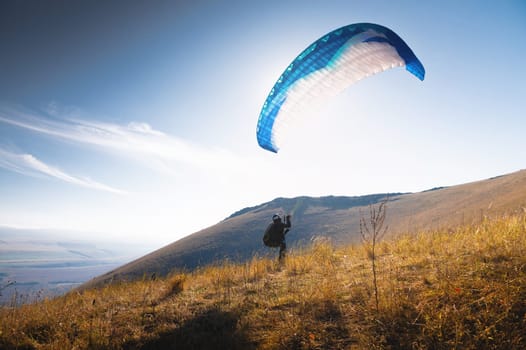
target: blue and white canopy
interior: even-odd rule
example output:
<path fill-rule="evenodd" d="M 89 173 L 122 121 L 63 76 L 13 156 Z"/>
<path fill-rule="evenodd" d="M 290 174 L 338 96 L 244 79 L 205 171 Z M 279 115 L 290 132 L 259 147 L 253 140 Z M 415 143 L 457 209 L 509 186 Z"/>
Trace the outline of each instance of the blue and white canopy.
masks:
<path fill-rule="evenodd" d="M 393 31 L 380 25 L 368 23 L 357 23 L 334 30 L 316 41 L 301 53 L 288 67 L 280 77 L 270 92 L 264 104 L 259 117 L 257 127 L 257 139 L 260 146 L 265 149 L 277 153 L 280 140 L 280 135 L 290 121 L 299 117 L 305 112 L 306 106 L 310 106 L 312 102 L 331 97 L 336 95 L 355 82 L 364 78 L 391 68 L 403 66 L 420 80 L 424 80 L 425 69 L 408 45 Z"/>

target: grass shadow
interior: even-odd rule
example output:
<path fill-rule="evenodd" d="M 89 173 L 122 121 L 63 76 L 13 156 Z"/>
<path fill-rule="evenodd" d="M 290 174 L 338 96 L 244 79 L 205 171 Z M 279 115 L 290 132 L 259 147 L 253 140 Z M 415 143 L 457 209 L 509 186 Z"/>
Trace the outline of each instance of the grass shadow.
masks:
<path fill-rule="evenodd" d="M 255 349 L 255 344 L 251 344 L 248 339 L 244 330 L 239 325 L 239 316 L 232 312 L 227 311 L 223 311 L 216 307 L 206 310 L 192 318 L 188 320 L 179 327 L 173 330 L 160 334 L 156 337 L 140 344 L 128 344 L 123 348 L 128 349 L 142 349 L 146 350 L 165 349 L 228 349 Z"/>

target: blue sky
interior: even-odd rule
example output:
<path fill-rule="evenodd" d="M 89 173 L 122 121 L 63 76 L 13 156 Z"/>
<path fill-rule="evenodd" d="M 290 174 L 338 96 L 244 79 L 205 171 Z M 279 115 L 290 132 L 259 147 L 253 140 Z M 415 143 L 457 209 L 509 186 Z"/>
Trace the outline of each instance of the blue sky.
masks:
<path fill-rule="evenodd" d="M 523 169 L 526 157 L 525 108 L 526 5 L 524 1 L 260 1 L 22 1 L 1 2 L 0 8 L 0 226 L 76 230 L 90 237 L 121 238 L 160 246 L 209 226 L 240 209 L 279 197 L 337 195 L 359 195 L 383 192 L 412 192 L 473 181 Z M 289 139 L 277 155 L 259 148 L 254 134 L 260 109 L 276 79 L 301 50 L 327 32 L 355 22 L 374 22 L 398 32 L 426 67 L 426 78 L 422 83 L 399 67 L 356 83 L 290 132 Z"/>

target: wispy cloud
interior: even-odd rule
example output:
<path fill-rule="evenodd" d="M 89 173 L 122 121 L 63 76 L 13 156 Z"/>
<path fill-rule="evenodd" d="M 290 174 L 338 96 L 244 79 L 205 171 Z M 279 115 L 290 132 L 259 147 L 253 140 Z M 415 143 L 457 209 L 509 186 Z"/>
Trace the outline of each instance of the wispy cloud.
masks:
<path fill-rule="evenodd" d="M 28 176 L 52 178 L 57 179 L 72 184 L 92 189 L 109 192 L 116 194 L 126 194 L 126 192 L 98 182 L 85 177 L 79 177 L 71 175 L 58 168 L 45 163 L 30 154 L 26 154 L 14 153 L 0 148 L 0 167 L 12 171 Z"/>
<path fill-rule="evenodd" d="M 133 122 L 123 125 L 83 119 L 76 117 L 62 117 L 54 118 L 47 116 L 13 109 L 6 111 L 4 107 L 0 112 L 0 122 L 9 124 L 35 132 L 66 140 L 100 147 L 106 151 L 116 152 L 151 163 L 156 162 L 166 169 L 177 169 L 177 163 L 184 163 L 207 169 L 232 169 L 241 166 L 241 160 L 230 152 L 220 149 L 203 147 L 179 138 L 171 136 L 154 129 L 147 123 Z"/>

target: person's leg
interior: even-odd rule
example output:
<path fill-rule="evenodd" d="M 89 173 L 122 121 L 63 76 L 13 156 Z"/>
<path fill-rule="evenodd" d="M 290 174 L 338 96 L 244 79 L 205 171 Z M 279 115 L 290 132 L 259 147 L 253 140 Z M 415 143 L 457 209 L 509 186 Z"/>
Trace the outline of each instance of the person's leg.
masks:
<path fill-rule="evenodd" d="M 280 245 L 279 256 L 279 261 L 281 261 L 285 258 L 286 250 L 286 245 L 285 241 L 282 241 Z"/>

